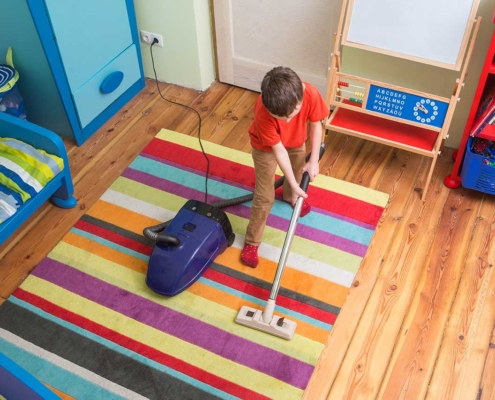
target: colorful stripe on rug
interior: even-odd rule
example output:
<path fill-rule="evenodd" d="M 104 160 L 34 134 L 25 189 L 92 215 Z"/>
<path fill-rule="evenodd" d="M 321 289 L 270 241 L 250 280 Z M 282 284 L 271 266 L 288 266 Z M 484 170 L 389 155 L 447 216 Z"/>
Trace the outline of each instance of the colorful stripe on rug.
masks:
<path fill-rule="evenodd" d="M 0 308 L 0 351 L 47 385 L 68 398 L 106 399 L 135 398 L 162 399 L 234 399 L 300 399 L 374 233 L 388 199 L 388 195 L 322 175 L 318 176 L 308 189 L 312 212 L 299 220 L 278 297 L 276 313 L 298 322 L 296 333 L 290 342 L 237 324 L 233 320 L 243 304 L 262 309 L 268 297 L 293 208 L 278 198 L 268 219 L 258 268 L 253 269 L 240 264 L 240 253 L 249 216 L 250 203 L 224 208 L 236 234 L 235 243 L 218 257 L 197 282 L 178 295 L 170 298 L 157 295 L 146 286 L 144 278 L 153 243 L 142 236 L 143 229 L 172 219 L 188 199 L 204 200 L 206 163 L 196 138 L 163 129 L 66 235 L 15 292 Z M 203 141 L 210 163 L 208 186 L 209 202 L 250 194 L 255 186 L 251 155 Z"/>

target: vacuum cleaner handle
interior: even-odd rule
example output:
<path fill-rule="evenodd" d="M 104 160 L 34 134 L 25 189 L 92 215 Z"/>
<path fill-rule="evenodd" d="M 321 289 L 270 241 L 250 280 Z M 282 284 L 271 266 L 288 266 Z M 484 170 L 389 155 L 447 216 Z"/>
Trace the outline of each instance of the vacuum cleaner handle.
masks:
<path fill-rule="evenodd" d="M 297 224 L 304 200 L 302 197 L 298 197 L 293 212 L 282 250 L 269 297 L 269 301 L 275 301 L 279 290 L 282 274 L 287 260 Z M 300 185 L 301 189 L 307 192 L 310 180 L 309 174 L 306 170 L 303 174 Z M 266 323 L 271 317 L 269 309 L 265 309 L 263 315 L 263 319 Z"/>
<path fill-rule="evenodd" d="M 319 156 L 318 161 L 320 161 L 325 151 L 325 144 L 322 142 L 320 146 L 319 152 Z M 305 161 L 308 162 L 311 155 L 311 152 L 307 154 L 305 158 Z"/>
<path fill-rule="evenodd" d="M 320 161 L 325 151 L 325 144 L 322 142 L 320 146 L 319 154 L 319 158 L 318 160 Z"/>
<path fill-rule="evenodd" d="M 301 180 L 300 187 L 305 192 L 307 192 L 310 180 L 309 172 L 305 171 L 304 172 Z"/>

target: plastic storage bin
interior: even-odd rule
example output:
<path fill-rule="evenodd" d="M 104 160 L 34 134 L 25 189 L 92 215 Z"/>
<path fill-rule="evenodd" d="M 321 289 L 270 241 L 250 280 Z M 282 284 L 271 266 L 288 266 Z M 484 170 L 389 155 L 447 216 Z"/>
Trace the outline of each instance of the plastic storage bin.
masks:
<path fill-rule="evenodd" d="M 462 168 L 461 177 L 462 185 L 466 188 L 473 189 L 490 194 L 495 194 L 495 166 L 485 164 L 485 160 L 494 161 L 484 156 L 472 152 L 471 148 L 473 137 L 469 137 Z"/>
<path fill-rule="evenodd" d="M 7 65 L 0 65 L 0 112 L 4 112 L 22 119 L 27 119 L 27 115 L 23 99 L 18 89 L 17 82 L 19 78 L 19 74 L 14 68 L 12 60 L 12 49 L 9 47 L 7 54 L 6 61 Z"/>

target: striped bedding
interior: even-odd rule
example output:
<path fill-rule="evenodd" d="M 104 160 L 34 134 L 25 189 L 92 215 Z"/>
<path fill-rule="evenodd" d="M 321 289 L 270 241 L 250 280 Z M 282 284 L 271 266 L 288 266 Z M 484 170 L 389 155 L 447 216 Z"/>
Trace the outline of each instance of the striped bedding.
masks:
<path fill-rule="evenodd" d="M 10 138 L 0 138 L 0 224 L 4 222 L 9 218 L 13 216 L 22 205 L 34 197 L 64 168 L 63 161 L 60 157 L 53 155 L 47 153 L 19 140 Z"/>

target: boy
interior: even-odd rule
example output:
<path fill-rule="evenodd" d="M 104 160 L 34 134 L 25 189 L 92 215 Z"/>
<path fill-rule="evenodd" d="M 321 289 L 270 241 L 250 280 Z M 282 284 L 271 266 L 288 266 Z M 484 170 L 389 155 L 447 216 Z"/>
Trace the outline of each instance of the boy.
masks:
<path fill-rule="evenodd" d="M 317 89 L 308 83 L 303 83 L 294 71 L 285 67 L 276 67 L 266 74 L 261 85 L 261 94 L 256 101 L 254 109 L 254 119 L 249 130 L 256 178 L 254 196 L 241 259 L 243 263 L 254 268 L 258 265 L 258 248 L 261 243 L 266 221 L 275 199 L 274 184 L 275 171 L 278 164 L 285 177 L 283 188 L 283 199 L 294 206 L 298 196 L 306 199 L 307 195 L 299 186 L 304 171 L 308 171 L 311 182 L 319 172 L 319 150 L 322 138 L 322 120 L 328 116 L 329 109 Z M 305 164 L 307 131 L 308 120 L 311 145 L 311 157 Z M 310 212 L 310 205 L 304 200 L 301 212 L 301 218 Z"/>

